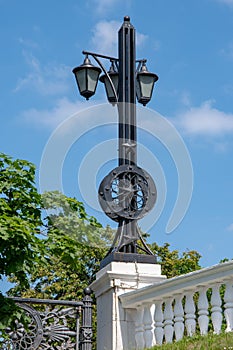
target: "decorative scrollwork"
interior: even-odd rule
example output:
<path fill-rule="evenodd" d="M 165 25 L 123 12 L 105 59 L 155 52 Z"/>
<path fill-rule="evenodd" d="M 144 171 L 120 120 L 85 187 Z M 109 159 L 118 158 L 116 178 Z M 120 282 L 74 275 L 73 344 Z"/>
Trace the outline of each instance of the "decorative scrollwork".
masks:
<path fill-rule="evenodd" d="M 27 328 L 21 323 L 16 319 L 14 325 L 14 329 L 7 328 L 5 332 L 9 334 L 9 338 L 3 345 L 2 349 L 13 349 L 11 350 L 18 349 L 37 349 L 40 344 L 42 340 L 43 335 L 42 322 L 39 313 L 31 307 L 25 304 L 21 304 L 20 307 L 24 310 L 26 315 L 29 320 L 28 325 L 27 323 Z"/>
<path fill-rule="evenodd" d="M 52 305 L 40 306 L 37 310 L 30 306 L 25 304 L 18 304 L 24 310 L 29 322 L 26 327 L 16 319 L 14 329 L 5 329 L 8 334 L 8 339 L 3 342 L 0 346 L 0 350 L 46 350 L 50 349 L 57 350 L 75 349 L 77 336 L 76 333 L 76 325 L 77 317 L 79 317 L 77 308 L 71 307 L 57 306 L 53 309 Z"/>
<path fill-rule="evenodd" d="M 40 345 L 40 349 L 48 350 L 52 348 L 57 350 L 70 349 L 74 349 L 75 343 L 70 340 L 76 336 L 76 332 L 68 327 L 68 319 L 71 318 L 75 319 L 77 311 L 73 308 L 64 309 L 56 308 L 51 310 L 49 306 L 47 306 L 45 311 L 42 314 L 41 312 L 43 325 L 44 333 L 43 339 Z"/>

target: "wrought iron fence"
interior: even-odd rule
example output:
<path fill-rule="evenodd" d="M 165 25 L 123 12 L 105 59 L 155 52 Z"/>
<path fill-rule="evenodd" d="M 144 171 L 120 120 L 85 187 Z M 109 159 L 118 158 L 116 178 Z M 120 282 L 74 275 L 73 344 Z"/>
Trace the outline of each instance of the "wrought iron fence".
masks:
<path fill-rule="evenodd" d="M 16 319 L 13 328 L 8 328 L 5 330 L 8 336 L 7 339 L 1 339 L 0 350 L 65 350 L 69 349 L 78 350 L 92 350 L 92 305 L 91 290 L 87 287 L 84 291 L 85 296 L 82 301 L 76 302 L 72 301 L 52 300 L 29 298 L 13 298 L 23 311 L 27 319 L 26 327 L 23 323 Z"/>

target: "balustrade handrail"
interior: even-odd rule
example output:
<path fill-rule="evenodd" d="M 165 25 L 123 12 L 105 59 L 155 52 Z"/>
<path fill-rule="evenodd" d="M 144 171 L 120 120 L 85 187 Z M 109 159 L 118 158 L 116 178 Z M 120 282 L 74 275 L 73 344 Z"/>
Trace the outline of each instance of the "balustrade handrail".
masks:
<path fill-rule="evenodd" d="M 207 286 L 211 287 L 213 285 L 217 283 L 222 284 L 228 280 L 233 277 L 233 260 L 228 262 L 222 263 L 183 275 L 177 276 L 161 282 L 155 283 L 149 286 L 144 287 L 135 291 L 132 291 L 119 296 L 123 308 L 136 308 L 142 305 L 147 304 L 154 303 L 157 301 L 164 300 L 164 298 L 173 297 L 182 293 L 193 290 L 195 286 L 195 292 L 199 288 Z"/>

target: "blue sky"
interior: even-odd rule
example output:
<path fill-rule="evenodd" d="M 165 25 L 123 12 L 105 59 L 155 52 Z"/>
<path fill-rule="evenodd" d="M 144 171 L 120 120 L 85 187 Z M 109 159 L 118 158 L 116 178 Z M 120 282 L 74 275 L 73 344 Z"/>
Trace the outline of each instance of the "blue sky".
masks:
<path fill-rule="evenodd" d="M 75 113 L 88 107 L 106 102 L 104 88 L 99 84 L 96 94 L 88 103 L 79 96 L 71 69 L 82 63 L 83 57 L 81 53 L 83 49 L 117 56 L 117 32 L 125 15 L 129 15 L 137 31 L 137 58 L 148 58 L 148 69 L 160 75 L 151 101 L 147 108 L 158 112 L 174 125 L 184 140 L 191 156 L 194 178 L 193 194 L 189 208 L 181 224 L 170 234 L 166 234 L 166 226 L 177 196 L 177 172 L 171 158 L 160 144 L 150 140 L 150 136 L 139 133 L 140 142 L 150 149 L 161 165 L 167 182 L 167 195 L 163 211 L 156 223 L 150 231 L 152 239 L 161 244 L 168 242 L 177 250 L 196 249 L 203 257 L 200 264 L 207 266 L 218 263 L 224 257 L 233 258 L 233 215 L 232 210 L 233 188 L 233 167 L 232 163 L 233 143 L 233 0 L 148 0 L 145 4 L 137 0 L 105 0 L 70 1 L 0 0 L 0 41 L 1 47 L 0 64 L 1 88 L 0 107 L 1 129 L 0 150 L 16 158 L 26 159 L 35 163 L 38 169 L 45 146 L 51 135 L 59 124 Z M 64 184 L 65 194 L 83 199 L 77 182 L 77 169 L 91 148 L 104 141 L 104 129 L 100 132 L 91 131 L 83 140 L 74 144 L 64 162 Z M 111 222 L 101 213 L 87 207 L 90 213 L 95 215 L 104 225 Z M 103 167 L 103 171 L 116 165 L 113 161 Z M 116 137 L 114 128 L 105 132 Z"/>

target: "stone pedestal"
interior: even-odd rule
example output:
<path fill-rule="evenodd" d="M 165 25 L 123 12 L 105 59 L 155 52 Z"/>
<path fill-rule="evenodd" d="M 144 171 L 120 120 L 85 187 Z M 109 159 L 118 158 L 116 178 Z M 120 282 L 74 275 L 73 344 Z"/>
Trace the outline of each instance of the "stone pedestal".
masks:
<path fill-rule="evenodd" d="M 130 350 L 135 348 L 134 330 L 135 327 L 133 314 L 135 310 L 126 310 L 122 308 L 118 297 L 123 294 L 164 280 L 166 276 L 161 275 L 161 267 L 159 264 L 155 264 L 124 262 L 111 262 L 97 273 L 96 279 L 90 286 L 94 293 L 97 299 L 97 350 Z"/>

